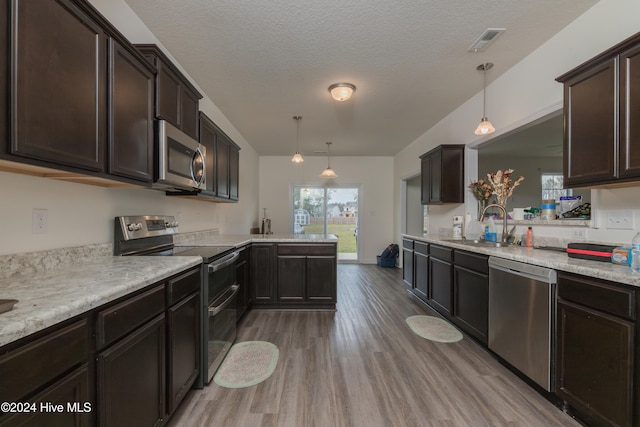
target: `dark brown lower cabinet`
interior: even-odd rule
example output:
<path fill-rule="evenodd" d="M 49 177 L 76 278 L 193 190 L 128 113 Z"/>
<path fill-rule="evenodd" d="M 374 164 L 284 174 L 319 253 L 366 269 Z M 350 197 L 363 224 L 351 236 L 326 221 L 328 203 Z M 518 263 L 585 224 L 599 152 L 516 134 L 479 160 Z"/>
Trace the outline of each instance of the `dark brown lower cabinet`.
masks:
<path fill-rule="evenodd" d="M 408 286 L 409 291 L 413 288 L 414 278 L 413 251 L 414 245 L 414 241 L 410 239 L 404 238 L 402 239 L 403 271 L 403 280 Z"/>
<path fill-rule="evenodd" d="M 415 242 L 414 245 L 413 261 L 414 267 L 414 281 L 412 290 L 414 294 L 424 301 L 428 301 L 429 273 L 429 251 L 428 244 L 421 242 Z"/>
<path fill-rule="evenodd" d="M 167 402 L 169 415 L 174 412 L 186 394 L 190 390 L 200 371 L 199 367 L 200 363 L 200 301 L 199 292 L 195 292 L 167 310 L 168 361 L 167 389 L 169 393 Z"/>
<path fill-rule="evenodd" d="M 253 305 L 267 303 L 275 302 L 275 290 L 273 285 L 274 281 L 275 259 L 274 251 L 276 246 L 272 243 L 253 243 L 251 246 L 250 260 L 251 264 L 250 280 L 251 288 L 251 299 Z"/>
<path fill-rule="evenodd" d="M 434 245 L 431 245 L 429 261 L 429 293 L 428 304 L 447 318 L 451 318 L 453 305 L 452 299 L 453 293 L 453 278 L 452 249 Z"/>
<path fill-rule="evenodd" d="M 635 326 L 637 298 L 635 290 L 607 282 L 575 275 L 560 273 L 558 279 L 556 392 L 570 407 L 577 417 L 590 426 L 627 426 L 638 425 L 638 410 L 634 402 L 637 378 L 634 368 L 634 359 L 637 355 L 636 334 Z"/>
<path fill-rule="evenodd" d="M 454 254 L 453 285 L 453 322 L 461 329 L 486 346 L 488 342 L 488 296 L 489 288 L 488 265 L 488 257 L 484 255 L 455 250 Z"/>
<path fill-rule="evenodd" d="M 305 244 L 277 244 L 277 303 L 295 303 L 304 306 L 322 306 L 335 307 L 336 297 L 336 244 L 330 244 L 323 245 L 317 244 L 311 245 Z"/>
<path fill-rule="evenodd" d="M 4 427 L 15 426 L 75 427 L 85 427 L 93 425 L 92 419 L 95 406 L 90 394 L 90 387 L 88 365 L 84 364 L 45 389 L 34 397 L 26 401 L 31 405 L 35 405 L 35 410 L 28 412 L 17 412 L 5 417 L 0 417 L 0 426 Z"/>
<path fill-rule="evenodd" d="M 165 416 L 165 397 L 166 393 L 165 372 L 165 317 L 163 313 L 99 354 L 97 359 L 98 383 L 98 420 L 100 426 L 154 426 L 162 423 Z"/>

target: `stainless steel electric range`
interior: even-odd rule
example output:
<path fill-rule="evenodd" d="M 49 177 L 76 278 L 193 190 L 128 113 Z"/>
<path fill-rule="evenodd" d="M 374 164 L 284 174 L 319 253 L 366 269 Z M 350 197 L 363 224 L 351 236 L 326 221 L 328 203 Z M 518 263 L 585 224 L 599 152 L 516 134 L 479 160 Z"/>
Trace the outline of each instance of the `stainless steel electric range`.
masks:
<path fill-rule="evenodd" d="M 178 246 L 174 244 L 173 235 L 177 233 L 179 225 L 173 216 L 146 216 L 121 216 L 115 218 L 114 231 L 114 256 L 200 256 L 203 260 L 201 271 L 201 311 L 200 315 L 201 349 L 200 375 L 195 386 L 200 387 L 209 383 L 236 338 L 236 300 L 239 287 L 236 281 L 236 263 L 239 253 L 233 246 Z"/>

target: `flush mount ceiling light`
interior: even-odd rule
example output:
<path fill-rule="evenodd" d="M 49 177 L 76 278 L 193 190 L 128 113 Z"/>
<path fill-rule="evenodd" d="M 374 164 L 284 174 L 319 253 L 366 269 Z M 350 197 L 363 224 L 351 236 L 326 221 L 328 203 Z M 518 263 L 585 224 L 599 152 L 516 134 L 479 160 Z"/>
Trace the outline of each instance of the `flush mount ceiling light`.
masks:
<path fill-rule="evenodd" d="M 336 83 L 331 85 L 328 89 L 332 96 L 334 100 L 342 102 L 349 100 L 356 88 L 355 85 L 348 83 Z"/>
<path fill-rule="evenodd" d="M 304 160 L 302 156 L 299 152 L 299 123 L 302 118 L 301 116 L 294 116 L 293 119 L 296 120 L 296 152 L 291 160 L 292 162 L 297 164 L 300 163 L 304 162 Z"/>
<path fill-rule="evenodd" d="M 493 63 L 484 63 L 479 65 L 476 69 L 483 72 L 483 115 L 480 123 L 476 129 L 474 133 L 477 135 L 486 135 L 494 132 L 496 130 L 486 116 L 486 71 L 493 67 Z"/>
<path fill-rule="evenodd" d="M 338 176 L 337 175 L 333 169 L 331 169 L 329 161 L 329 148 L 332 143 L 333 142 L 326 142 L 327 146 L 327 162 L 328 164 L 326 169 L 322 171 L 322 173 L 318 176 L 325 178 L 335 178 Z"/>

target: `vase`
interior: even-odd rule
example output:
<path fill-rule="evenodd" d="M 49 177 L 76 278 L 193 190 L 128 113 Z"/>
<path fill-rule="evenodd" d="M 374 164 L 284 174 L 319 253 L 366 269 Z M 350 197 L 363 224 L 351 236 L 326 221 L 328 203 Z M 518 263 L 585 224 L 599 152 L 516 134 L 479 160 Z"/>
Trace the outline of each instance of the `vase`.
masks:
<path fill-rule="evenodd" d="M 478 220 L 481 221 L 483 220 L 482 215 L 483 211 L 487 205 L 488 204 L 488 200 L 486 199 L 482 200 L 478 200 Z"/>

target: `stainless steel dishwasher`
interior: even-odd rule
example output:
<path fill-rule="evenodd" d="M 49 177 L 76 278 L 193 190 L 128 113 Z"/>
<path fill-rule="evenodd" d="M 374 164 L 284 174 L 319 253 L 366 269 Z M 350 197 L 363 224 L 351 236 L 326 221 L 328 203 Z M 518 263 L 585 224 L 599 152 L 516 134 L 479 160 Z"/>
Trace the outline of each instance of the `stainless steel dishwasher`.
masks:
<path fill-rule="evenodd" d="M 496 257 L 489 257 L 489 306 L 488 345 L 491 350 L 547 391 L 553 391 L 555 386 L 552 373 L 555 346 L 552 340 L 555 323 L 556 286 L 557 278 L 555 270 Z"/>

